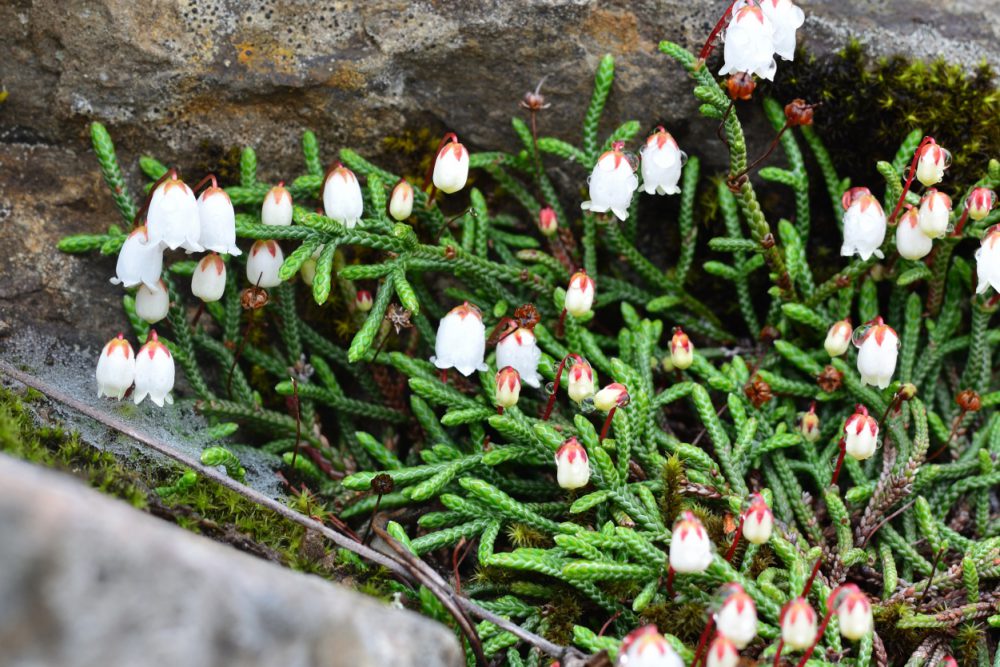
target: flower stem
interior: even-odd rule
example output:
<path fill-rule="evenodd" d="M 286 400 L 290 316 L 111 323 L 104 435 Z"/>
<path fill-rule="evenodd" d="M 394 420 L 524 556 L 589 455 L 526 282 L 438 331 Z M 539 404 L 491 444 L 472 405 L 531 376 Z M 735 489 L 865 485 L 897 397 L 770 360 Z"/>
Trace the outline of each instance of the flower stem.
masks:
<path fill-rule="evenodd" d="M 726 553 L 725 558 L 726 562 L 731 562 L 733 557 L 740 542 L 745 519 L 745 517 L 742 513 L 740 519 L 736 534 L 733 539 L 732 543 Z"/>
<path fill-rule="evenodd" d="M 559 364 L 555 373 L 554 385 L 541 418 L 543 422 L 549 419 L 555 403 L 561 380 L 561 376 L 568 359 L 573 358 L 579 359 L 578 355 L 570 353 L 563 357 Z"/>
<path fill-rule="evenodd" d="M 801 597 L 806 598 L 810 591 L 822 563 L 822 558 L 818 558 L 814 565 L 809 578 L 804 587 Z"/>
<path fill-rule="evenodd" d="M 699 639 L 694 658 L 691 663 L 691 667 L 697 667 L 701 659 L 711 633 L 714 627 L 714 616 L 710 615 L 705 627 Z"/>
<path fill-rule="evenodd" d="M 699 54 L 698 62 L 698 66 L 704 63 L 711 54 L 714 48 L 715 41 L 721 32 L 728 24 L 731 17 L 733 8 L 738 0 L 733 0 L 726 9 L 711 32 Z"/>
<path fill-rule="evenodd" d="M 784 643 L 783 644 L 783 639 L 779 639 L 773 663 L 773 666 L 776 667 L 779 665 Z"/>
<path fill-rule="evenodd" d="M 668 569 L 668 574 L 666 587 L 667 589 L 667 598 L 669 599 L 673 597 L 673 583 L 675 575 L 675 571 L 672 565 Z"/>
<path fill-rule="evenodd" d="M 813 653 L 817 645 L 819 644 L 833 614 L 833 609 L 831 606 L 827 611 L 819 627 L 815 638 L 811 646 L 804 653 L 797 667 L 805 667 L 806 663 Z"/>
<path fill-rule="evenodd" d="M 600 434 L 599 442 L 603 442 L 606 437 L 618 406 L 616 405 L 610 409 L 608 413 Z"/>
<path fill-rule="evenodd" d="M 917 148 L 911 161 L 909 172 L 903 190 L 893 211 L 888 220 L 889 225 L 895 224 L 896 218 L 900 211 L 914 179 L 916 175 L 916 165 L 923 148 L 927 145 L 935 143 L 933 137 L 925 136 Z"/>
<path fill-rule="evenodd" d="M 837 484 L 839 476 L 846 454 L 846 441 L 842 438 L 839 444 L 839 448 L 840 450 L 830 484 L 832 486 Z"/>

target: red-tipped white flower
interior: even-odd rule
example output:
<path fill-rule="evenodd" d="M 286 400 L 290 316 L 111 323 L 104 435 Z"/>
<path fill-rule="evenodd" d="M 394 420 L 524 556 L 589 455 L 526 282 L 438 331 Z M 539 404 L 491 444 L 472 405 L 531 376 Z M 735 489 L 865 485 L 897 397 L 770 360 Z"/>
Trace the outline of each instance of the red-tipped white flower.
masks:
<path fill-rule="evenodd" d="M 547 206 L 540 209 L 538 219 L 538 227 L 543 236 L 550 237 L 555 235 L 558 230 L 558 221 L 557 216 L 553 208 Z"/>
<path fill-rule="evenodd" d="M 291 225 L 293 216 L 293 201 L 290 192 L 281 184 L 280 184 L 271 188 L 265 197 L 261 211 L 261 220 L 264 225 L 285 226 Z"/>
<path fill-rule="evenodd" d="M 523 383 L 536 389 L 540 386 L 541 379 L 537 370 L 541 357 L 541 351 L 537 344 L 536 337 L 531 330 L 524 328 L 518 328 L 517 330 L 500 340 L 496 348 L 496 363 L 498 367 L 511 366 L 520 374 Z"/>
<path fill-rule="evenodd" d="M 104 396 L 113 397 L 120 401 L 135 380 L 135 355 L 129 342 L 125 340 L 122 333 L 105 345 L 100 355 L 96 370 L 96 378 L 98 386 L 98 397 Z"/>
<path fill-rule="evenodd" d="M 773 513 L 762 495 L 754 492 L 750 497 L 750 503 L 743 516 L 743 537 L 753 544 L 761 545 L 769 541 L 773 531 L 774 521 Z"/>
<path fill-rule="evenodd" d="M 951 153 L 935 143 L 927 143 L 920 150 L 917 163 L 916 178 L 927 188 L 940 182 L 943 178 L 945 170 L 951 165 Z"/>
<path fill-rule="evenodd" d="M 507 366 L 499 370 L 496 375 L 495 382 L 495 405 L 501 408 L 509 408 L 515 406 L 519 399 L 521 384 L 519 373 L 513 367 Z"/>
<path fill-rule="evenodd" d="M 591 312 L 596 289 L 595 281 L 582 270 L 575 273 L 571 278 L 566 293 L 564 304 L 566 311 L 575 317 L 580 317 Z"/>
<path fill-rule="evenodd" d="M 849 318 L 838 321 L 831 325 L 824 343 L 825 351 L 832 357 L 842 356 L 848 349 L 852 339 L 853 329 L 850 319 Z"/>
<path fill-rule="evenodd" d="M 435 342 L 435 355 L 429 359 L 439 369 L 456 368 L 463 376 L 470 376 L 473 372 L 486 370 L 487 366 L 484 362 L 486 339 L 485 329 L 480 312 L 474 305 L 465 302 L 454 308 L 440 321 Z M 498 365 L 502 367 L 508 365 L 500 362 L 498 353 Z"/>
<path fill-rule="evenodd" d="M 760 7 L 753 5 L 744 5 L 733 7 L 733 16 L 726 30 L 724 38 L 724 64 L 719 74 L 724 76 L 744 72 L 756 75 L 764 79 L 773 80 L 777 67 L 774 57 L 775 51 L 775 27 Z"/>
<path fill-rule="evenodd" d="M 223 189 L 215 186 L 210 186 L 203 191 L 197 201 L 200 226 L 199 244 L 206 250 L 237 256 L 242 252 L 236 244 L 235 219 L 235 212 L 229 196 Z"/>
<path fill-rule="evenodd" d="M 730 583 L 725 586 L 723 590 L 724 599 L 715 618 L 719 634 L 724 636 L 740 649 L 744 648 L 757 636 L 758 622 L 755 604 L 739 583 Z"/>
<path fill-rule="evenodd" d="M 197 265 L 192 275 L 191 287 L 193 295 L 207 303 L 218 301 L 224 293 L 226 282 L 226 268 L 225 263 L 217 253 L 210 253 L 201 259 Z"/>
<path fill-rule="evenodd" d="M 939 667 L 958 667 L 958 663 L 954 657 L 950 655 L 943 658 L 939 664 Z"/>
<path fill-rule="evenodd" d="M 927 235 L 920 225 L 920 219 L 917 210 L 911 208 L 904 213 L 898 222 L 895 240 L 897 250 L 903 258 L 913 260 L 921 259 L 929 254 L 933 246 L 932 238 Z"/>
<path fill-rule="evenodd" d="M 405 180 L 401 179 L 394 187 L 391 194 L 388 207 L 389 213 L 396 221 L 403 221 L 410 217 L 412 211 L 414 199 L 414 194 L 413 187 Z"/>
<path fill-rule="evenodd" d="M 796 32 L 804 23 L 805 17 L 802 9 L 789 0 L 761 0 L 760 6 L 764 14 L 771 22 L 774 28 L 774 47 L 776 54 L 785 60 L 793 61 L 796 44 Z"/>
<path fill-rule="evenodd" d="M 253 285 L 263 288 L 275 287 L 281 283 L 279 271 L 284 261 L 284 256 L 280 246 L 275 240 L 258 240 L 253 245 L 247 258 L 246 269 L 247 280 Z"/>
<path fill-rule="evenodd" d="M 369 312 L 373 306 L 373 298 L 371 293 L 367 290 L 357 290 L 355 297 L 355 305 L 356 309 L 362 312 Z"/>
<path fill-rule="evenodd" d="M 679 147 L 673 137 L 661 126 L 649 137 L 640 152 L 641 156 L 640 164 L 644 191 L 648 194 L 675 194 L 681 191 L 678 185 L 683 164 L 687 156 Z"/>
<path fill-rule="evenodd" d="M 170 177 L 159 184 L 153 192 L 146 216 L 146 224 L 150 241 L 154 243 L 162 243 L 172 250 L 182 247 L 189 253 L 204 250 L 199 243 L 200 233 L 200 222 L 198 204 L 192 191 L 184 182 L 177 178 L 176 173 L 172 173 Z"/>
<path fill-rule="evenodd" d="M 466 148 L 457 141 L 457 136 L 451 133 L 445 137 L 447 142 L 439 150 L 435 161 L 432 180 L 435 187 L 446 194 L 451 194 L 460 190 L 464 187 L 467 181 L 469 168 L 469 154 Z"/>
<path fill-rule="evenodd" d="M 831 594 L 831 603 L 838 618 L 840 633 L 846 638 L 853 641 L 858 641 L 873 631 L 873 617 L 871 604 L 866 594 L 853 584 L 844 584 Z"/>
<path fill-rule="evenodd" d="M 568 376 L 568 394 L 571 399 L 578 404 L 589 398 L 593 397 L 595 393 L 595 379 L 594 372 L 590 364 L 586 361 L 581 359 L 573 364 L 570 368 Z"/>
<path fill-rule="evenodd" d="M 704 527 L 700 520 L 690 511 L 685 511 L 673 527 L 669 553 L 669 565 L 676 573 L 700 573 L 705 571 L 713 560 L 712 544 Z"/>
<path fill-rule="evenodd" d="M 631 632 L 623 640 L 621 646 L 617 663 L 618 667 L 684 667 L 684 662 L 662 635 L 658 631 L 655 625 L 647 625 Z"/>
<path fill-rule="evenodd" d="M 819 439 L 821 434 L 820 429 L 820 421 L 818 416 L 815 411 L 815 404 L 813 404 L 808 412 L 804 413 L 801 418 L 799 429 L 803 437 L 807 442 L 814 443 Z"/>
<path fill-rule="evenodd" d="M 740 656 L 737 648 L 734 643 L 719 633 L 709 646 L 706 661 L 706 667 L 737 667 L 740 660 Z"/>
<path fill-rule="evenodd" d="M 857 360 L 857 367 L 863 383 L 877 386 L 880 390 L 886 388 L 891 381 L 896 365 L 898 355 L 899 339 L 894 329 L 883 323 L 882 318 L 878 316 L 858 339 L 854 342 L 859 349 Z"/>
<path fill-rule="evenodd" d="M 918 216 L 919 227 L 924 234 L 933 239 L 942 237 L 947 233 L 952 204 L 949 196 L 933 188 L 925 193 L 921 200 Z"/>
<path fill-rule="evenodd" d="M 781 638 L 785 646 L 793 650 L 806 650 L 813 644 L 817 631 L 817 615 L 805 598 L 799 597 L 787 603 L 783 608 L 780 615 Z"/>
<path fill-rule="evenodd" d="M 848 455 L 857 460 L 864 460 L 870 458 L 876 450 L 879 429 L 877 421 L 869 414 L 867 408 L 862 405 L 856 405 L 856 411 L 846 420 L 844 428 L 845 450 Z"/>
<path fill-rule="evenodd" d="M 360 185 L 356 176 L 350 169 L 339 164 L 327 174 L 324 184 L 323 197 L 323 205 L 326 216 L 344 225 L 348 228 L 354 228 L 363 215 L 363 197 Z"/>
<path fill-rule="evenodd" d="M 680 370 L 685 370 L 693 364 L 694 358 L 694 348 L 688 336 L 680 327 L 676 327 L 670 342 L 670 356 L 671 362 L 674 368 Z"/>
<path fill-rule="evenodd" d="M 110 279 L 111 284 L 121 284 L 128 289 L 142 283 L 153 288 L 160 279 L 162 271 L 163 255 L 163 245 L 158 242 L 150 242 L 146 226 L 141 226 L 133 229 L 124 242 L 119 253 L 116 266 L 116 276 Z"/>
<path fill-rule="evenodd" d="M 975 221 L 981 221 L 987 217 L 996 203 L 997 199 L 996 193 L 984 187 L 976 187 L 970 194 L 967 200 L 967 204 L 969 211 L 968 216 Z"/>
<path fill-rule="evenodd" d="M 597 213 L 604 213 L 610 211 L 621 221 L 626 221 L 633 194 L 638 186 L 638 180 L 633 166 L 628 157 L 623 153 L 623 142 L 616 142 L 611 150 L 604 153 L 598 160 L 588 181 L 590 200 L 582 203 L 580 208 Z"/>
<path fill-rule="evenodd" d="M 842 204 L 845 209 L 843 224 L 844 241 L 841 250 L 841 256 L 859 255 L 864 261 L 874 255 L 879 258 L 883 257 L 880 247 L 884 240 L 887 227 L 886 216 L 880 204 L 867 188 L 860 187 L 847 190 L 842 199 Z"/>
<path fill-rule="evenodd" d="M 630 396 L 625 385 L 618 383 L 611 383 L 603 388 L 594 395 L 593 399 L 595 407 L 602 412 L 610 412 L 613 408 L 626 406 L 630 400 Z"/>
<path fill-rule="evenodd" d="M 170 393 L 174 384 L 175 367 L 172 356 L 166 346 L 159 341 L 155 330 L 151 330 L 146 344 L 141 348 L 136 356 L 135 373 L 135 390 L 133 396 L 135 404 L 139 404 L 148 396 L 158 407 L 163 407 L 164 403 L 173 404 L 173 399 Z"/>
<path fill-rule="evenodd" d="M 153 324 L 165 318 L 169 310 L 169 294 L 165 284 L 161 280 L 151 289 L 144 284 L 139 286 L 135 296 L 135 310 L 138 317 L 148 323 Z"/>
<path fill-rule="evenodd" d="M 562 443 L 555 455 L 555 461 L 557 468 L 557 480 L 560 487 L 566 489 L 575 489 L 585 487 L 589 481 L 590 471 L 588 457 L 585 449 L 574 436 Z"/>
<path fill-rule="evenodd" d="M 988 230 L 981 240 L 981 247 L 976 251 L 975 255 L 977 262 L 977 272 L 979 280 L 976 292 L 982 294 L 992 285 L 995 291 L 1000 292 L 1000 225 L 995 225 Z"/>

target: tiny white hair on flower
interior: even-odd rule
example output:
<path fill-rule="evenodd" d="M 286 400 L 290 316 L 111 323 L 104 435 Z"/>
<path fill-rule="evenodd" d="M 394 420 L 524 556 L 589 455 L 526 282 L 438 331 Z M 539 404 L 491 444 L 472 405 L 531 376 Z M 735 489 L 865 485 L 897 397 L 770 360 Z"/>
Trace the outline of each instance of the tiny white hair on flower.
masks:
<path fill-rule="evenodd" d="M 192 191 L 178 176 L 175 171 L 171 171 L 168 177 L 156 186 L 151 197 L 146 215 L 146 224 L 150 241 L 157 243 L 161 242 L 171 250 L 183 247 L 188 253 L 202 251 L 203 247 L 199 244 L 200 232 L 199 206 Z"/>
<path fill-rule="evenodd" d="M 361 219 L 363 214 L 363 196 L 359 182 L 355 174 L 349 169 L 338 162 L 327 174 L 324 181 L 323 194 L 323 203 L 325 215 L 349 228 L 354 228 Z"/>
<path fill-rule="evenodd" d="M 158 407 L 163 407 L 164 403 L 173 404 L 173 399 L 170 393 L 173 388 L 175 376 L 174 362 L 168 348 L 159 339 L 155 330 L 151 330 L 147 341 L 136 355 L 134 403 L 138 405 L 148 396 Z"/>
<path fill-rule="evenodd" d="M 197 201 L 200 224 L 200 232 L 199 243 L 205 250 L 237 256 L 243 253 L 236 244 L 235 213 L 230 197 L 223 189 L 213 185 L 204 190 Z"/>
<path fill-rule="evenodd" d="M 680 150 L 676 141 L 662 126 L 658 126 L 653 134 L 649 136 L 640 152 L 641 159 L 640 164 L 644 190 L 646 194 L 655 195 L 672 195 L 681 191 L 678 185 L 683 165 L 687 157 L 686 153 Z"/>
<path fill-rule="evenodd" d="M 981 247 L 976 251 L 975 256 L 977 263 L 977 272 L 979 281 L 976 290 L 978 294 L 985 293 L 991 285 L 995 291 L 1000 292 L 1000 225 L 993 225 L 981 239 Z"/>
<path fill-rule="evenodd" d="M 484 361 L 486 342 L 485 326 L 478 308 L 468 302 L 464 302 L 450 311 L 439 323 L 435 343 L 435 355 L 429 359 L 438 369 L 445 370 L 453 367 L 466 377 L 474 372 L 488 370 Z"/>
<path fill-rule="evenodd" d="M 99 357 L 96 369 L 96 378 L 98 386 L 98 397 L 104 396 L 121 400 L 133 383 L 135 376 L 135 357 L 132 347 L 122 333 L 105 345 Z"/>
<path fill-rule="evenodd" d="M 633 194 L 639 185 L 633 164 L 623 152 L 624 142 L 615 142 L 610 150 L 604 153 L 598 160 L 588 180 L 590 200 L 581 203 L 581 208 L 595 213 L 611 212 L 621 221 L 626 221 Z"/>
<path fill-rule="evenodd" d="M 722 76 L 744 72 L 756 75 L 763 79 L 773 80 L 777 67 L 775 59 L 775 26 L 759 6 L 744 3 L 743 6 L 734 6 L 732 18 L 724 34 L 724 64 L 718 73 Z"/>
<path fill-rule="evenodd" d="M 111 284 L 120 284 L 127 288 L 135 287 L 141 283 L 153 288 L 161 278 L 163 259 L 163 245 L 158 242 L 154 243 L 149 240 L 148 230 L 146 226 L 139 226 L 131 231 L 120 249 L 116 266 L 116 276 L 110 279 Z"/>
<path fill-rule="evenodd" d="M 887 228 L 886 216 L 880 204 L 867 188 L 859 187 L 848 190 L 842 198 L 842 204 L 845 210 L 843 221 L 843 233 L 844 239 L 841 251 L 842 256 L 859 255 L 863 260 L 867 260 L 873 255 L 879 258 L 884 257 L 880 247 L 884 240 Z"/>

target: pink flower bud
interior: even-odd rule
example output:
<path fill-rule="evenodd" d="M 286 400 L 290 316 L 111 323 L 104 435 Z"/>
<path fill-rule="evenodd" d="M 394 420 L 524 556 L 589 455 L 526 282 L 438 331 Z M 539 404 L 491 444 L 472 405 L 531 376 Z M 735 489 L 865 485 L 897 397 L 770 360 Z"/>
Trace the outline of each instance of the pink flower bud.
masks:
<path fill-rule="evenodd" d="M 680 327 L 676 327 L 671 340 L 670 345 L 671 360 L 673 367 L 679 370 L 685 370 L 693 364 L 694 358 L 693 356 L 694 348 L 688 336 Z"/>
<path fill-rule="evenodd" d="M 146 217 L 149 240 L 155 244 L 161 242 L 172 250 L 182 247 L 189 252 L 196 252 L 204 250 L 199 243 L 200 225 L 198 204 L 191 189 L 177 177 L 176 172 L 171 175 L 157 186 L 151 198 Z"/>
<path fill-rule="evenodd" d="M 883 322 L 879 316 L 855 342 L 859 350 L 857 361 L 857 367 L 863 383 L 876 386 L 880 389 L 886 388 L 889 384 L 894 373 L 898 356 L 899 338 L 895 331 Z"/>
<path fill-rule="evenodd" d="M 843 220 L 843 235 L 844 239 L 841 251 L 842 256 L 859 255 L 864 261 L 873 255 L 882 258 L 880 247 L 884 240 L 887 228 L 886 215 L 876 198 L 865 188 L 853 188 L 844 194 L 843 202 L 846 209 Z"/>
<path fill-rule="evenodd" d="M 261 220 L 264 225 L 285 226 L 291 225 L 293 217 L 293 201 L 290 192 L 280 183 L 270 189 L 265 197 L 261 211 Z"/>
<path fill-rule="evenodd" d="M 595 392 L 595 380 L 593 370 L 589 363 L 583 360 L 578 360 L 570 368 L 568 376 L 568 394 L 571 399 L 577 403 L 581 403 L 585 400 L 594 396 Z"/>
<path fill-rule="evenodd" d="M 683 164 L 687 157 L 685 153 L 679 149 L 678 145 L 672 136 L 661 126 L 655 133 L 649 136 L 641 152 L 641 160 L 640 164 L 643 181 L 643 189 L 647 194 L 672 195 L 680 192 L 678 185 Z"/>
<path fill-rule="evenodd" d="M 117 261 L 115 277 L 110 279 L 111 284 L 120 284 L 127 288 L 133 287 L 140 284 L 144 284 L 151 288 L 156 286 L 162 273 L 163 253 L 163 244 L 150 242 L 146 226 L 139 226 L 130 233 L 122 245 Z"/>
<path fill-rule="evenodd" d="M 758 622 L 755 604 L 739 583 L 729 583 L 724 588 L 724 600 L 716 616 L 716 624 L 720 635 L 724 636 L 740 649 L 746 647 L 757 635 Z"/>
<path fill-rule="evenodd" d="M 743 537 L 753 544 L 761 545 L 769 540 L 773 530 L 774 520 L 773 513 L 762 495 L 756 492 L 750 496 L 750 504 L 743 516 Z"/>
<path fill-rule="evenodd" d="M 859 640 L 868 634 L 873 630 L 873 617 L 871 604 L 867 596 L 855 584 L 843 584 L 830 595 L 830 603 L 838 617 L 840 632 L 845 638 L 855 641 Z"/>
<path fill-rule="evenodd" d="M 657 630 L 656 625 L 647 625 L 631 632 L 623 639 L 619 653 L 618 667 L 684 667 L 684 662 L 661 634 Z"/>
<path fill-rule="evenodd" d="M 363 215 L 363 197 L 360 185 L 356 176 L 350 169 L 339 164 L 326 175 L 323 192 L 323 204 L 325 215 L 349 228 L 354 228 Z"/>
<path fill-rule="evenodd" d="M 507 366 L 498 371 L 496 375 L 495 404 L 499 407 L 506 409 L 515 406 L 519 399 L 521 384 L 519 373 L 513 367 Z"/>
<path fill-rule="evenodd" d="M 500 340 L 496 347 L 496 363 L 498 367 L 510 366 L 516 369 L 520 375 L 523 383 L 534 388 L 538 388 L 542 382 L 537 370 L 541 357 L 541 351 L 537 344 L 536 338 L 533 332 L 529 329 L 522 327 Z"/>
<path fill-rule="evenodd" d="M 621 221 L 626 221 L 633 194 L 638 186 L 638 179 L 632 164 L 626 155 L 622 152 L 623 144 L 618 141 L 611 150 L 604 153 L 598 160 L 589 179 L 589 192 L 591 199 L 582 203 L 580 208 L 597 213 L 604 213 L 610 211 Z"/>
<path fill-rule="evenodd" d="M 920 225 L 920 219 L 917 210 L 911 208 L 904 213 L 898 222 L 895 240 L 897 250 L 904 259 L 919 260 L 929 254 L 933 246 L 932 238 L 926 234 Z"/>
<path fill-rule="evenodd" d="M 439 369 L 456 368 L 463 376 L 470 376 L 473 372 L 486 370 L 487 366 L 484 362 L 486 342 L 485 326 L 478 308 L 467 302 L 454 308 L 440 321 L 435 342 L 435 355 L 429 359 Z M 500 363 L 498 354 L 498 366 Z"/>
<path fill-rule="evenodd" d="M 414 192 L 412 186 L 405 180 L 400 180 L 395 186 L 392 191 L 389 203 L 389 212 L 393 219 L 401 222 L 409 218 L 412 212 L 414 197 Z"/>
<path fill-rule="evenodd" d="M 464 187 L 467 181 L 469 168 L 469 154 L 465 147 L 459 142 L 454 134 L 449 134 L 446 139 L 450 139 L 450 143 L 445 143 L 438 152 L 434 165 L 432 181 L 435 187 L 442 192 L 449 194 L 459 191 Z"/>
<path fill-rule="evenodd" d="M 163 407 L 164 403 L 173 404 L 173 399 L 170 393 L 173 387 L 175 373 L 174 362 L 170 353 L 166 346 L 159 341 L 156 331 L 151 329 L 147 342 L 141 348 L 136 356 L 135 371 L 135 390 L 133 396 L 134 403 L 138 405 L 148 396 L 158 407 Z"/>
<path fill-rule="evenodd" d="M 824 345 L 826 352 L 832 357 L 842 356 L 848 350 L 853 334 L 853 328 L 849 318 L 834 323 L 829 330 Z"/>
<path fill-rule="evenodd" d="M 967 200 L 967 204 L 969 211 L 969 217 L 975 221 L 981 221 L 987 217 L 996 203 L 997 199 L 996 193 L 984 187 L 976 187 L 970 194 Z"/>
<path fill-rule="evenodd" d="M 589 481 L 590 473 L 588 458 L 586 451 L 575 437 L 570 437 L 560 446 L 555 455 L 555 462 L 557 466 L 557 480 L 560 487 L 566 489 L 576 489 L 586 486 Z"/>
<path fill-rule="evenodd" d="M 215 186 L 210 186 L 204 190 L 198 200 L 198 210 L 200 226 L 199 244 L 206 250 L 238 256 L 242 253 L 236 244 L 235 219 L 235 212 L 229 196 L 223 189 Z"/>
<path fill-rule="evenodd" d="M 218 301 L 224 293 L 226 282 L 226 266 L 221 257 L 215 253 L 210 253 L 200 260 L 192 275 L 191 289 L 194 295 L 206 303 Z"/>
<path fill-rule="evenodd" d="M 104 396 L 113 397 L 120 401 L 134 381 L 135 375 L 135 357 L 132 347 L 121 333 L 105 345 L 100 355 L 96 370 L 96 378 L 98 386 L 98 397 Z"/>
<path fill-rule="evenodd" d="M 737 648 L 734 643 L 721 634 L 718 634 L 708 649 L 706 667 L 738 667 L 740 658 Z"/>
<path fill-rule="evenodd" d="M 713 560 L 712 549 L 712 544 L 704 527 L 699 519 L 691 511 L 684 511 L 680 520 L 675 523 L 671 536 L 669 555 L 669 565 L 676 573 L 700 573 L 705 571 Z"/>
<path fill-rule="evenodd" d="M 555 211 L 550 207 L 544 207 L 539 212 L 538 223 L 538 227 L 543 236 L 550 237 L 556 234 L 558 230 L 558 221 Z"/>
<path fill-rule="evenodd" d="M 799 597 L 790 601 L 783 608 L 779 618 L 782 639 L 786 647 L 793 650 L 806 650 L 812 645 L 817 633 L 817 615 L 806 599 Z"/>
<path fill-rule="evenodd" d="M 988 230 L 981 240 L 981 247 L 977 250 L 975 255 L 977 262 L 977 272 L 979 280 L 976 292 L 980 294 L 985 293 L 991 285 L 995 291 L 1000 292 L 1000 225 L 995 225 Z"/>
<path fill-rule="evenodd" d="M 943 237 L 947 232 L 952 204 L 949 196 L 932 188 L 926 192 L 922 198 L 918 214 L 918 223 L 921 231 L 927 236 L 932 239 Z"/>
<path fill-rule="evenodd" d="M 820 438 L 820 421 L 818 416 L 815 411 L 815 404 L 813 404 L 808 412 L 804 413 L 801 418 L 799 431 L 807 442 L 814 443 Z"/>
<path fill-rule="evenodd" d="M 630 399 L 627 388 L 623 384 L 617 383 L 613 383 L 604 387 L 594 395 L 594 404 L 597 409 L 603 412 L 609 412 L 613 408 L 626 406 Z"/>
<path fill-rule="evenodd" d="M 864 460 L 870 458 L 874 453 L 877 447 L 877 438 L 879 430 L 877 421 L 869 415 L 867 408 L 862 405 L 857 405 L 855 413 L 848 418 L 844 425 L 845 448 L 846 453 L 856 460 Z"/>
<path fill-rule="evenodd" d="M 595 281 L 582 270 L 574 274 L 570 279 L 565 298 L 564 306 L 568 313 L 576 317 L 581 317 L 591 312 L 596 289 Z"/>
<path fill-rule="evenodd" d="M 357 290 L 355 298 L 355 305 L 356 309 L 362 312 L 368 312 L 372 309 L 373 303 L 372 293 L 367 290 Z"/>
<path fill-rule="evenodd" d="M 931 142 L 923 146 L 919 153 L 916 171 L 916 177 L 926 188 L 939 183 L 943 178 L 944 172 L 951 164 L 951 153 L 935 143 Z"/>
<path fill-rule="evenodd" d="M 246 266 L 246 276 L 251 285 L 267 288 L 275 287 L 281 283 L 279 271 L 284 261 L 284 256 L 279 244 L 273 240 L 258 240 L 253 245 L 248 256 Z"/>

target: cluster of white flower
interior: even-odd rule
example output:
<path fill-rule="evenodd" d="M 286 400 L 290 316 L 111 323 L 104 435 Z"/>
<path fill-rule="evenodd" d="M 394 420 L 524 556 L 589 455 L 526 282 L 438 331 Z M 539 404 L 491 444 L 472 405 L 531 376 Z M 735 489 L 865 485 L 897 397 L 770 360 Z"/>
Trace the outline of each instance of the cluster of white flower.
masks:
<path fill-rule="evenodd" d="M 803 25 L 805 19 L 803 10 L 788 0 L 741 0 L 734 4 L 731 10 L 730 22 L 724 36 L 724 65 L 718 74 L 723 75 L 746 73 L 754 74 L 764 79 L 773 80 L 777 67 L 775 56 L 791 61 L 794 57 L 797 29 Z"/>
<path fill-rule="evenodd" d="M 895 330 L 884 322 L 880 316 L 858 330 L 853 331 L 850 319 L 846 319 L 835 322 L 829 329 L 824 345 L 827 352 L 832 358 L 845 354 L 852 342 L 858 347 L 857 368 L 863 383 L 885 389 L 890 383 L 896 367 L 900 340 Z"/>
<path fill-rule="evenodd" d="M 154 329 L 136 356 L 131 345 L 121 333 L 105 345 L 100 355 L 96 370 L 96 377 L 98 385 L 98 397 L 105 396 L 121 400 L 134 385 L 133 399 L 136 404 L 141 403 L 147 396 L 161 408 L 165 402 L 172 404 L 173 400 L 170 394 L 174 383 L 175 368 L 172 356 L 167 348 L 158 338 Z"/>

